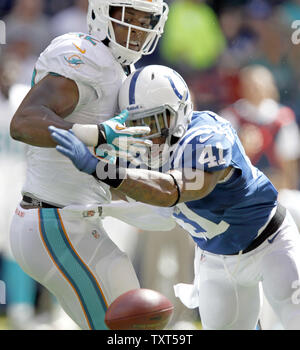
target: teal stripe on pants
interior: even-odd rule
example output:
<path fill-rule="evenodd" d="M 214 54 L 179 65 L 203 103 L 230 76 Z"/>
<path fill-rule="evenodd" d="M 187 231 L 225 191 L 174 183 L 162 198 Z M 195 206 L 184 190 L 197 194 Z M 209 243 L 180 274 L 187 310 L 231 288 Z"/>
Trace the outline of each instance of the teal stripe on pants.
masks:
<path fill-rule="evenodd" d="M 62 227 L 58 213 L 58 209 L 40 209 L 41 232 L 46 245 L 53 259 L 76 291 L 84 309 L 92 329 L 107 329 L 104 320 L 105 314 L 107 307 L 95 279 L 88 269 L 78 257 L 70 245 L 66 237 Z"/>

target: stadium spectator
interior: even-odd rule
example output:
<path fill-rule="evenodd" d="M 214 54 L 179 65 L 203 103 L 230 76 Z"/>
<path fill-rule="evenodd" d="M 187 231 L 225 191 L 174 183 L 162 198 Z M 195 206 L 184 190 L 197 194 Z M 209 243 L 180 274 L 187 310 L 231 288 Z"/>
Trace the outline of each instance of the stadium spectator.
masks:
<path fill-rule="evenodd" d="M 26 85 L 30 85 L 35 64 L 37 56 L 33 54 L 33 47 L 32 42 L 28 33 L 19 32 L 15 31 L 13 35 L 11 35 L 9 41 L 5 46 L 5 55 L 12 61 L 11 65 L 14 67 L 11 73 L 14 77 L 16 83 Z"/>
<path fill-rule="evenodd" d="M 51 28 L 51 32 L 54 37 L 71 32 L 81 32 L 86 33 L 88 30 L 86 20 L 87 13 L 88 7 L 88 0 L 76 0 L 74 6 L 69 7 L 61 11 L 51 18 L 50 22 Z"/>
<path fill-rule="evenodd" d="M 294 189 L 298 188 L 298 164 L 300 153 L 300 135 L 294 112 L 289 108 L 280 104 L 279 99 L 279 93 L 272 74 L 266 67 L 257 65 L 244 67 L 239 73 L 240 83 L 240 92 L 241 98 L 232 105 L 221 111 L 220 115 L 229 120 L 237 130 L 246 152 L 252 163 L 267 175 L 278 190 L 283 189 Z"/>
<path fill-rule="evenodd" d="M 0 4 L 0 17 L 1 19 L 11 10 L 12 2 L 11 0 L 2 0 Z"/>
<path fill-rule="evenodd" d="M 69 7 L 73 6 L 75 1 L 76 0 L 45 0 L 45 12 L 50 18 L 54 16 L 60 12 L 61 11 L 63 11 Z"/>
<path fill-rule="evenodd" d="M 9 43 L 12 37 L 14 39 L 18 36 L 25 36 L 29 41 L 31 46 L 32 54 L 38 56 L 42 50 L 44 50 L 51 37 L 48 19 L 43 13 L 44 0 L 16 0 L 10 13 L 6 16 L 3 19 L 6 25 L 7 41 Z"/>
<path fill-rule="evenodd" d="M 299 125 L 300 121 L 300 102 L 298 98 L 300 90 L 300 71 L 299 67 L 300 51 L 300 46 L 298 40 L 294 41 L 297 28 L 299 31 L 299 25 L 295 27 L 294 21 L 299 19 L 300 8 L 300 4 L 298 0 L 293 1 L 287 1 L 278 6 L 276 12 L 278 19 L 279 25 L 284 28 L 285 32 L 282 41 L 285 38 L 289 38 L 288 43 L 287 57 L 286 59 L 290 66 L 293 71 L 293 76 L 291 82 L 290 81 L 291 86 L 286 92 L 287 97 L 289 97 L 287 103 L 290 103 L 290 106 L 295 110 L 297 117 L 297 121 Z"/>
<path fill-rule="evenodd" d="M 249 58 L 247 64 L 258 64 L 267 67 L 273 75 L 279 92 L 279 99 L 282 104 L 288 106 L 294 110 L 298 119 L 300 103 L 297 97 L 299 94 L 299 84 L 296 78 L 299 76 L 299 72 L 298 64 L 295 63 L 291 54 L 293 50 L 298 48 L 292 43 L 291 36 L 291 26 L 284 24 L 281 14 L 277 7 L 272 7 L 267 1 L 261 0 L 252 0 L 249 5 L 245 7 L 245 13 L 247 24 L 255 34 L 257 38 L 256 47 L 254 52 Z"/>
<path fill-rule="evenodd" d="M 211 8 L 203 2 L 198 0 L 188 0 L 186 1 L 176 0 L 170 3 L 170 11 L 168 21 L 166 25 L 164 35 L 161 41 L 161 55 L 168 64 L 179 67 L 181 71 L 196 70 L 205 70 L 215 65 L 225 47 L 225 42 L 223 34 L 220 28 L 219 22 L 217 17 Z"/>
<path fill-rule="evenodd" d="M 226 40 L 227 45 L 221 56 L 220 63 L 221 67 L 232 68 L 233 70 L 237 70 L 246 63 L 254 53 L 256 48 L 256 37 L 254 33 L 247 24 L 244 17 L 244 7 L 240 5 L 228 5 L 222 7 L 219 15 L 220 25 Z"/>

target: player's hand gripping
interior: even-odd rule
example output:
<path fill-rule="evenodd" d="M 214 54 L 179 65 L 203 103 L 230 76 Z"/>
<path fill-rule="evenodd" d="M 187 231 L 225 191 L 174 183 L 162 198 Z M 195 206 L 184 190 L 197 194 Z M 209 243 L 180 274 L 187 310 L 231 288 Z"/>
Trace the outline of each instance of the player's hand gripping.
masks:
<path fill-rule="evenodd" d="M 56 149 L 62 154 L 70 159 L 73 163 L 77 169 L 88 174 L 93 174 L 95 171 L 99 160 L 95 157 L 92 154 L 84 143 L 76 137 L 72 131 L 57 128 L 53 126 L 49 126 L 49 130 L 53 139 L 57 144 Z"/>
<path fill-rule="evenodd" d="M 102 146 L 102 154 L 105 148 L 105 153 L 112 158 L 116 156 L 130 160 L 134 159 L 130 155 L 129 150 L 133 154 L 141 152 L 147 148 L 152 146 L 152 141 L 142 139 L 135 137 L 148 134 L 150 132 L 150 128 L 146 126 L 127 127 L 125 124 L 129 114 L 127 110 L 123 110 L 119 115 L 104 122 L 98 125 L 87 125 L 75 124 L 72 128 L 72 130 L 76 136 L 88 146 L 92 146 L 97 147 L 105 145 L 113 146 L 113 150 Z"/>

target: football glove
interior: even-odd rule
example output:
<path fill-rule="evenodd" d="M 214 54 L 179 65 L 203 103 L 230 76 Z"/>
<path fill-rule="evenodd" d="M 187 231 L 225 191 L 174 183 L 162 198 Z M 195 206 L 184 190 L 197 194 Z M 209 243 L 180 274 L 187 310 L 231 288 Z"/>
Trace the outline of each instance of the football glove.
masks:
<path fill-rule="evenodd" d="M 56 147 L 57 151 L 70 159 L 73 163 L 77 169 L 88 174 L 93 174 L 96 170 L 97 165 L 99 161 L 96 157 L 94 157 L 85 144 L 75 136 L 73 132 L 66 130 L 57 128 L 53 126 L 49 126 L 49 130 L 52 138 L 58 145 Z"/>
<path fill-rule="evenodd" d="M 136 137 L 148 134 L 151 129 L 147 126 L 143 126 L 127 127 L 125 124 L 129 114 L 128 110 L 124 110 L 117 116 L 99 124 L 100 125 L 91 125 L 73 124 L 72 130 L 76 136 L 88 146 L 100 147 L 101 149 L 100 153 L 102 153 L 103 145 L 113 147 L 104 147 L 106 150 L 107 158 L 119 157 L 129 159 L 129 160 L 134 159 L 131 154 L 143 153 L 147 149 L 152 146 L 152 141 L 143 139 Z"/>

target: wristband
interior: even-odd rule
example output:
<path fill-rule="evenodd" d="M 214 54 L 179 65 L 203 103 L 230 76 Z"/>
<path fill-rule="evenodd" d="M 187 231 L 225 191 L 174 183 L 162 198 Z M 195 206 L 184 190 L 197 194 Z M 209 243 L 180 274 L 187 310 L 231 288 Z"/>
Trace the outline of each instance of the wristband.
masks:
<path fill-rule="evenodd" d="M 99 145 L 105 144 L 107 143 L 105 131 L 104 126 L 101 124 L 99 124 L 97 125 L 98 129 L 98 141 L 96 147 L 101 146 Z"/>
<path fill-rule="evenodd" d="M 179 201 L 181 196 L 181 192 L 177 181 L 175 177 L 171 174 L 169 172 L 169 174 L 172 178 L 176 187 L 177 191 L 177 197 L 176 202 L 170 207 L 173 207 L 177 205 Z"/>
<path fill-rule="evenodd" d="M 118 166 L 118 161 L 117 164 L 112 164 L 101 161 L 99 161 L 96 170 L 92 175 L 97 181 L 100 181 L 116 189 L 120 186 L 126 177 L 126 169 Z"/>
<path fill-rule="evenodd" d="M 87 125 L 81 124 L 74 124 L 71 129 L 76 137 L 80 139 L 86 146 L 97 146 L 99 136 L 98 125 L 94 125 L 86 124 Z"/>

